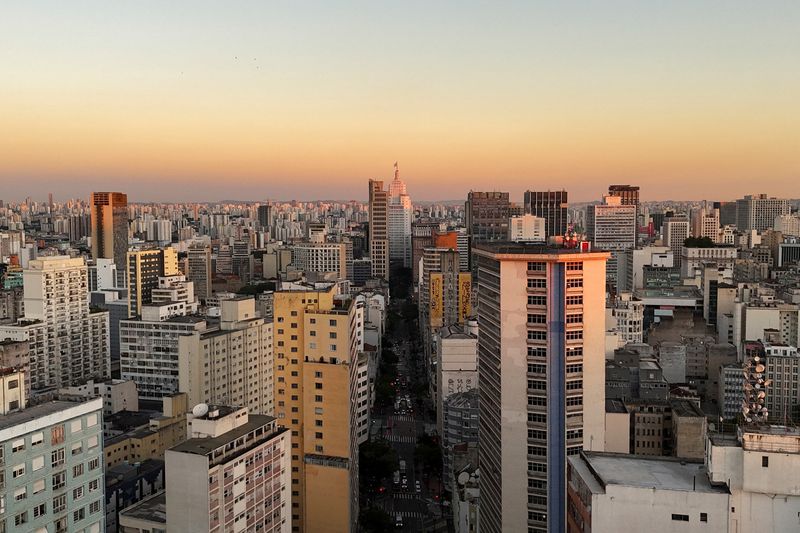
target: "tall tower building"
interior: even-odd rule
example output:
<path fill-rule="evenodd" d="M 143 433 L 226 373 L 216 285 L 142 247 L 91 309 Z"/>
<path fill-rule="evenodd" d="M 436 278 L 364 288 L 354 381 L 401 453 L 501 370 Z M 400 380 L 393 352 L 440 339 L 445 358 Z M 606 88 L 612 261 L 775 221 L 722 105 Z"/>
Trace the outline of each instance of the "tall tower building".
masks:
<path fill-rule="evenodd" d="M 604 409 L 605 263 L 609 256 L 608 252 L 584 252 L 540 246 L 503 243 L 484 243 L 473 250 L 478 270 L 478 367 L 480 379 L 479 453 L 481 506 L 479 530 L 490 533 L 517 531 L 542 533 L 566 531 L 566 456 L 577 454 L 582 450 L 602 450 L 604 445 Z"/>
<path fill-rule="evenodd" d="M 117 267 L 117 271 L 121 276 L 126 270 L 126 256 L 128 249 L 128 207 L 126 194 L 117 192 L 93 192 L 90 199 L 91 221 L 92 255 L 95 260 L 100 258 L 113 259 Z"/>
<path fill-rule="evenodd" d="M 618 267 L 619 257 L 624 251 L 635 247 L 636 241 L 636 206 L 632 204 L 624 205 L 621 197 L 611 196 L 605 196 L 603 204 L 587 206 L 587 237 L 597 249 L 610 251 L 611 255 L 606 268 L 607 281 L 617 287 L 619 271 Z"/>
<path fill-rule="evenodd" d="M 760 232 L 770 228 L 773 226 L 775 218 L 780 215 L 787 215 L 791 212 L 788 200 L 768 197 L 766 194 L 760 194 L 756 196 L 748 195 L 743 198 L 736 201 L 737 225 L 738 230 L 744 232 L 755 230 Z"/>
<path fill-rule="evenodd" d="M 568 201 L 568 194 L 566 190 L 556 191 L 529 191 L 524 192 L 524 207 L 525 213 L 540 217 L 545 219 L 545 231 L 547 237 L 562 236 L 566 233 L 567 229 Z"/>
<path fill-rule="evenodd" d="M 631 205 L 635 206 L 636 210 L 635 217 L 635 239 L 638 239 L 638 229 L 642 223 L 641 217 L 639 193 L 640 189 L 638 186 L 633 186 L 625 184 L 627 185 L 610 185 L 608 192 L 609 196 L 615 196 L 621 198 L 621 204 L 626 206 Z"/>
<path fill-rule="evenodd" d="M 372 263 L 372 277 L 389 280 L 389 263 L 388 192 L 383 189 L 383 181 L 375 180 L 369 180 L 369 250 Z"/>
<path fill-rule="evenodd" d="M 189 247 L 187 258 L 187 266 L 186 279 L 194 283 L 194 288 L 197 299 L 203 302 L 211 296 L 212 291 L 211 286 L 212 275 L 211 246 L 204 244 L 194 244 Z"/>
<path fill-rule="evenodd" d="M 680 266 L 681 256 L 685 241 L 690 235 L 690 226 L 688 217 L 685 215 L 674 215 L 665 217 L 662 226 L 663 244 L 672 249 L 675 266 Z"/>
<path fill-rule="evenodd" d="M 284 284 L 274 293 L 275 411 L 278 420 L 292 431 L 292 526 L 300 531 L 331 532 L 355 531 L 358 508 L 357 378 L 358 333 L 355 325 L 358 308 L 351 300 L 336 300 L 336 284 L 324 288 L 297 284 Z"/>
<path fill-rule="evenodd" d="M 692 213 L 692 236 L 699 238 L 707 237 L 715 243 L 719 241 L 720 233 L 720 214 L 719 209 L 709 209 L 704 201 L 703 206 Z"/>
<path fill-rule="evenodd" d="M 94 312 L 90 310 L 88 300 L 88 269 L 83 258 L 71 258 L 67 256 L 51 256 L 29 261 L 28 268 L 23 272 L 24 300 L 24 318 L 14 325 L 0 326 L 0 339 L 8 338 L 12 340 L 29 342 L 31 386 L 33 390 L 52 387 L 65 387 L 91 379 L 101 380 L 110 376 L 109 343 L 109 312 Z"/>
<path fill-rule="evenodd" d="M 269 231 L 273 223 L 273 208 L 272 204 L 268 203 L 267 204 L 258 206 L 257 214 L 259 223 L 264 230 Z"/>
<path fill-rule="evenodd" d="M 472 243 L 491 241 L 502 241 L 507 239 L 509 219 L 511 215 L 511 206 L 508 192 L 485 192 L 469 191 L 465 207 L 466 227 Z"/>
<path fill-rule="evenodd" d="M 129 308 L 129 316 L 133 317 L 141 314 L 141 306 L 152 303 L 152 289 L 158 287 L 159 277 L 179 275 L 178 263 L 176 250 L 171 247 L 162 249 L 140 250 L 128 252 L 126 266 Z"/>
<path fill-rule="evenodd" d="M 410 269 L 412 260 L 411 227 L 413 216 L 413 209 L 410 197 L 407 193 L 405 182 L 400 179 L 397 162 L 395 165 L 395 173 L 393 181 L 389 184 L 388 213 L 388 226 L 389 254 L 390 262 L 396 262 Z"/>

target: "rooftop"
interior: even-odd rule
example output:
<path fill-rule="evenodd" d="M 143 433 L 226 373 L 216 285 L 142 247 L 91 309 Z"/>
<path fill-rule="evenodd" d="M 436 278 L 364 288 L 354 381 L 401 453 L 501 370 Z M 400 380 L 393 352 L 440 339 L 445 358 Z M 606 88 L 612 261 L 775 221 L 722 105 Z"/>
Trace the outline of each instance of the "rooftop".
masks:
<path fill-rule="evenodd" d="M 18 411 L 4 415 L 0 415 L 0 430 L 8 428 L 32 421 L 42 417 L 54 414 L 80 405 L 92 401 L 82 397 L 77 401 L 57 400 L 30 406 Z"/>
<path fill-rule="evenodd" d="M 580 247 L 574 248 L 567 248 L 554 245 L 547 245 L 535 243 L 518 243 L 506 241 L 500 241 L 496 242 L 484 242 L 476 243 L 473 249 L 478 252 L 486 252 L 499 255 L 545 255 L 549 256 L 558 255 L 581 255 L 594 258 L 609 256 L 609 252 L 595 250 L 597 251 L 585 252 L 581 251 Z"/>
<path fill-rule="evenodd" d="M 701 463 L 691 463 L 674 458 L 638 456 L 600 452 L 583 452 L 581 457 L 584 458 L 595 479 L 604 487 L 611 485 L 619 485 L 646 489 L 712 493 L 727 493 L 727 488 L 714 486 L 710 484 L 705 466 Z"/>
<path fill-rule="evenodd" d="M 607 398 L 605 401 L 605 407 L 606 413 L 626 413 L 628 412 L 623 401 L 618 399 L 611 399 Z"/>
<path fill-rule="evenodd" d="M 215 450 L 261 427 L 267 426 L 277 419 L 273 417 L 264 415 L 253 415 L 251 414 L 247 423 L 233 429 L 217 437 L 201 438 L 195 438 L 189 439 L 177 445 L 170 449 L 171 451 L 201 455 L 209 455 Z"/>
<path fill-rule="evenodd" d="M 162 491 L 129 507 L 120 512 L 120 516 L 128 516 L 134 519 L 166 524 L 167 515 L 166 514 L 166 491 Z"/>

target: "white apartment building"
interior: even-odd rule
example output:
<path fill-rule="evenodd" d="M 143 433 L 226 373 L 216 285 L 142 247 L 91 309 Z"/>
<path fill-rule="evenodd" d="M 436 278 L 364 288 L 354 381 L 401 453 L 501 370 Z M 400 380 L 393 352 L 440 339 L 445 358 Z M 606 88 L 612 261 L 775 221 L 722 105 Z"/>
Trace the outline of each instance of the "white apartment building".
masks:
<path fill-rule="evenodd" d="M 198 303 L 195 297 L 194 287 L 194 283 L 186 280 L 185 275 L 172 275 L 158 277 L 158 285 L 151 290 L 151 299 L 153 304 L 159 304 L 177 302 L 186 302 L 186 313 L 193 313 L 197 311 Z"/>
<path fill-rule="evenodd" d="M 619 282 L 617 290 L 631 292 L 644 287 L 644 266 L 650 266 L 655 267 L 670 268 L 674 267 L 674 255 L 670 247 L 663 246 L 648 246 L 640 248 L 633 248 L 627 249 L 624 253 L 619 255 L 618 260 Z"/>
<path fill-rule="evenodd" d="M 609 324 L 609 329 L 613 329 L 618 335 L 620 347 L 630 343 L 643 343 L 643 335 L 644 305 L 642 301 L 637 299 L 630 293 L 620 293 L 605 311 L 611 316 L 606 320 Z"/>
<path fill-rule="evenodd" d="M 139 410 L 138 398 L 138 394 L 135 382 L 131 380 L 110 379 L 105 381 L 97 382 L 90 380 L 84 384 L 72 387 L 67 387 L 60 389 L 60 393 L 88 398 L 101 397 L 103 400 L 103 416 L 109 416 L 115 413 L 125 410 L 135 412 Z"/>
<path fill-rule="evenodd" d="M 776 231 L 780 232 L 785 236 L 793 236 L 797 237 L 800 236 L 800 216 L 796 215 L 784 214 L 775 217 L 773 228 Z"/>
<path fill-rule="evenodd" d="M 610 254 L 540 246 L 484 243 L 472 248 L 478 271 L 478 368 L 480 377 L 479 458 L 482 474 L 480 480 L 480 531 L 485 533 L 516 532 L 540 533 L 566 530 L 566 458 L 585 450 L 602 450 L 604 445 L 605 411 L 604 354 L 606 262 Z"/>
<path fill-rule="evenodd" d="M 729 269 L 732 273 L 737 257 L 737 248 L 730 246 L 716 246 L 711 248 L 699 247 L 682 247 L 680 263 L 682 278 L 691 278 L 701 272 L 705 263 L 715 263 L 718 268 Z"/>
<path fill-rule="evenodd" d="M 748 195 L 743 198 L 736 201 L 737 207 L 737 229 L 742 232 L 755 231 L 761 232 L 765 230 L 773 227 L 777 216 L 790 214 L 791 210 L 787 199 L 770 198 L 765 194 Z"/>
<path fill-rule="evenodd" d="M 765 367 L 765 379 L 772 382 L 766 389 L 765 406 L 768 410 L 770 420 L 785 424 L 796 420 L 795 411 L 800 402 L 800 356 L 797 347 L 783 344 L 773 344 L 763 343 L 766 358 Z"/>
<path fill-rule="evenodd" d="M 692 212 L 692 236 L 698 238 L 702 238 L 706 237 L 710 239 L 714 242 L 718 242 L 720 226 L 719 215 L 719 210 L 709 208 L 704 204 L 700 209 Z"/>
<path fill-rule="evenodd" d="M 587 209 L 587 237 L 596 249 L 610 251 L 611 255 L 606 268 L 606 276 L 608 281 L 616 286 L 619 286 L 619 271 L 618 267 L 619 257 L 624 251 L 636 247 L 636 220 L 637 206 L 632 204 L 623 205 L 621 196 L 603 196 L 603 204 L 590 206 Z"/>
<path fill-rule="evenodd" d="M 680 262 L 685 241 L 690 235 L 689 219 L 684 215 L 676 215 L 678 216 L 665 217 L 662 226 L 662 240 L 664 245 L 672 250 L 675 263 L 675 266 L 680 266 Z"/>
<path fill-rule="evenodd" d="M 546 220 L 542 217 L 538 217 L 534 215 L 526 214 L 527 215 L 513 216 L 509 218 L 508 240 L 516 242 L 546 242 L 547 238 L 546 231 Z"/>
<path fill-rule="evenodd" d="M 454 394 L 478 388 L 478 327 L 476 321 L 472 320 L 464 325 L 452 325 L 440 329 L 434 337 L 436 346 L 436 394 L 435 403 L 438 434 L 443 436 L 443 404 L 448 397 Z"/>
<path fill-rule="evenodd" d="M 27 269 L 23 272 L 25 316 L 15 324 L 0 326 L 0 340 L 7 339 L 29 342 L 31 387 L 35 390 L 50 387 L 69 386 L 91 378 L 102 379 L 110 376 L 109 316 L 108 311 L 98 312 L 90 310 L 88 300 L 88 270 L 84 259 L 64 256 L 52 256 L 30 261 Z"/>
<path fill-rule="evenodd" d="M 346 245 L 343 243 L 326 243 L 322 242 L 318 243 L 311 242 L 309 243 L 297 243 L 292 246 L 292 264 L 297 269 L 309 273 L 322 273 L 335 272 L 339 279 L 347 279 Z"/>
<path fill-rule="evenodd" d="M 179 390 L 188 394 L 188 404 L 214 403 L 247 407 L 250 412 L 256 414 L 274 413 L 273 396 L 273 320 L 262 318 L 255 312 L 255 299 L 240 297 L 221 301 L 220 326 L 204 329 L 196 329 L 178 338 L 178 366 Z"/>

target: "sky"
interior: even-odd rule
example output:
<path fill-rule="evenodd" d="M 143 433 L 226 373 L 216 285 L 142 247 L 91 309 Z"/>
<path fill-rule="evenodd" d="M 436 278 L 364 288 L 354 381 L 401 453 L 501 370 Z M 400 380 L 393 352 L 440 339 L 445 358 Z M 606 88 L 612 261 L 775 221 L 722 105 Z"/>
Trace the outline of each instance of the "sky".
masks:
<path fill-rule="evenodd" d="M 366 199 L 368 178 L 391 179 L 396 160 L 413 200 L 465 199 L 468 190 L 508 190 L 518 200 L 525 189 L 567 189 L 573 201 L 598 200 L 611 182 L 640 185 L 642 199 L 732 199 L 751 192 L 800 198 L 800 1 L 679 1 L 487 2 L 289 1 L 219 2 L 190 1 L 21 1 L 5 2 L 0 13 L 0 199 L 85 197 L 93 190 L 127 191 L 130 201 L 204 201 L 224 199 Z"/>

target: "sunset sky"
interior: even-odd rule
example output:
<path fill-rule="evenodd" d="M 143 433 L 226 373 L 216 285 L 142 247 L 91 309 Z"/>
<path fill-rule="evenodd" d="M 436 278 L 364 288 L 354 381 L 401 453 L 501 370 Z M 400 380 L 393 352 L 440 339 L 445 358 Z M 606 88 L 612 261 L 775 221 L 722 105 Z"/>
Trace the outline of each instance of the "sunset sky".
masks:
<path fill-rule="evenodd" d="M 574 201 L 598 199 L 609 183 L 640 184 L 643 199 L 731 199 L 751 192 L 800 198 L 800 1 L 755 1 L 396 2 L 376 1 L 132 2 L 6 2 L 0 10 L 0 199 L 88 196 L 90 190 L 123 190 L 132 201 L 247 199 L 366 199 L 368 178 L 390 178 L 396 159 L 413 199 L 464 199 L 468 190 L 509 190 L 517 201 L 526 188 L 566 188 Z"/>

